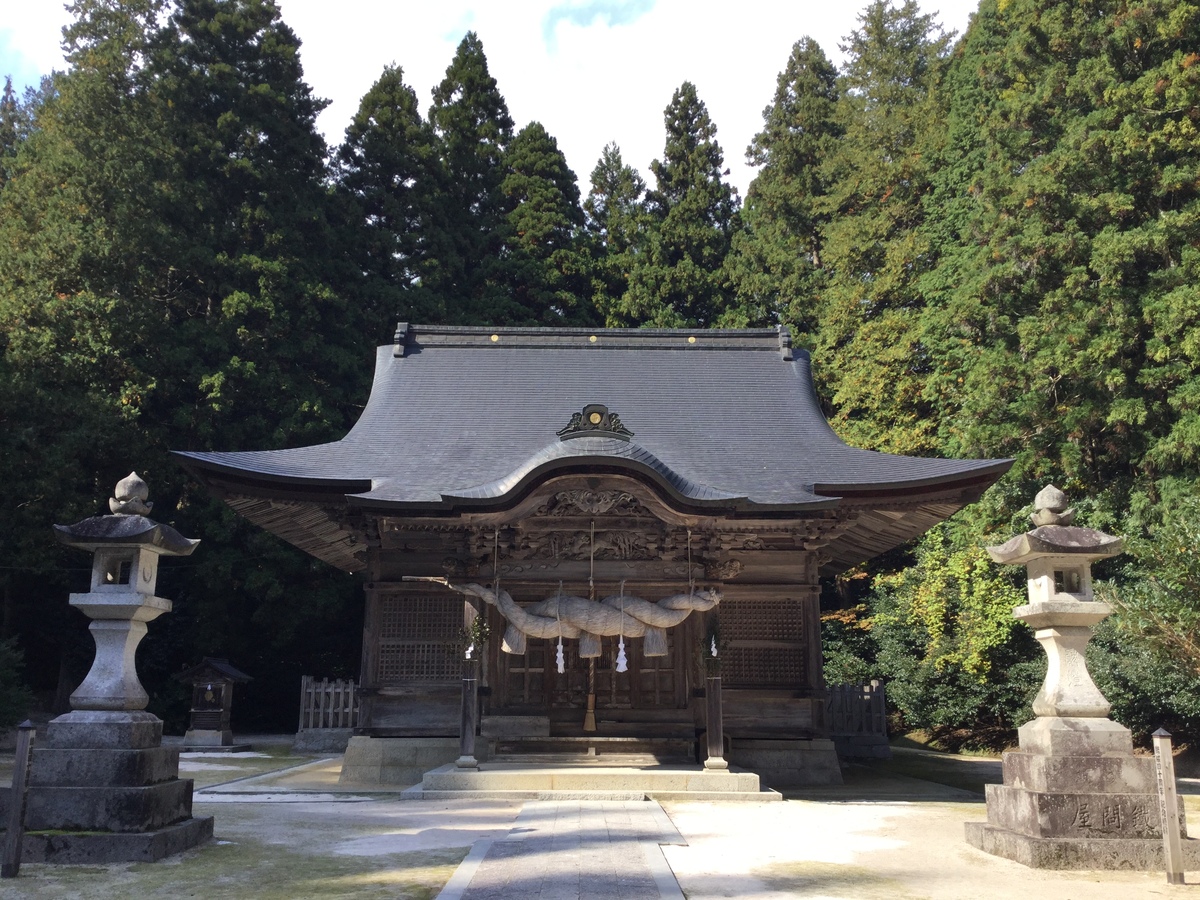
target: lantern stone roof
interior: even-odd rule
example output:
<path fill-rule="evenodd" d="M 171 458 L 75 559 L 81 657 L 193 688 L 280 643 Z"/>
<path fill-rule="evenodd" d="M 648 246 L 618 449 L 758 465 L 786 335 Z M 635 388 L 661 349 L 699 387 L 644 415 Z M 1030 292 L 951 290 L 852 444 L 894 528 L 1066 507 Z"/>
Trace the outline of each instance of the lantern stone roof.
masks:
<path fill-rule="evenodd" d="M 102 547 L 121 546 L 148 546 L 165 555 L 190 555 L 201 541 L 187 538 L 169 526 L 155 521 L 147 517 L 153 505 L 147 502 L 148 486 L 135 472 L 116 484 L 115 496 L 109 499 L 111 514 L 90 517 L 72 525 L 53 525 L 56 537 L 63 544 L 94 552 Z"/>
<path fill-rule="evenodd" d="M 93 551 L 105 546 L 151 546 L 164 555 L 190 555 L 201 542 L 197 539 L 190 539 L 183 536 L 172 527 L 139 515 L 104 515 L 90 517 L 72 525 L 53 525 L 56 537 L 62 543 L 82 549 Z"/>
<path fill-rule="evenodd" d="M 693 513 L 719 515 L 809 515 L 840 508 L 850 496 L 920 499 L 923 495 L 959 491 L 963 496 L 893 546 L 915 536 L 976 497 L 1010 467 L 1011 460 L 953 460 L 900 456 L 849 447 L 829 427 L 814 390 L 808 353 L 791 349 L 787 329 L 714 330 L 489 328 L 401 325 L 392 344 L 378 349 L 372 392 L 360 419 L 340 441 L 294 449 L 232 452 L 177 452 L 184 466 L 201 480 L 230 494 L 317 501 L 393 515 L 445 514 L 509 507 L 536 483 L 555 474 L 589 471 L 631 475 L 655 488 L 667 503 Z M 346 559 L 316 546 L 333 539 L 332 531 L 322 539 L 286 538 L 346 569 Z M 234 506 L 254 520 L 250 505 Z"/>

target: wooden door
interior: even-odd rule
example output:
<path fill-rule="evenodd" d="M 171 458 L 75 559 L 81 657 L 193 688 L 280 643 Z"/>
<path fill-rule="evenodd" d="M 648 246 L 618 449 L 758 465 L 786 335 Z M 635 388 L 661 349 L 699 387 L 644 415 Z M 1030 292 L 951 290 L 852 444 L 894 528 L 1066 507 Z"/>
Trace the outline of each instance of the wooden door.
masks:
<path fill-rule="evenodd" d="M 628 672 L 616 672 L 618 638 L 602 638 L 602 655 L 596 659 L 597 709 L 681 709 L 687 707 L 687 641 L 676 634 L 681 629 L 670 629 L 667 633 L 668 653 L 666 657 L 650 658 L 643 656 L 641 638 L 625 638 Z M 588 661 L 578 656 L 578 641 L 563 640 L 564 673 L 556 671 L 557 640 L 529 639 L 526 654 L 514 655 L 501 653 L 497 661 L 499 690 L 498 708 L 531 712 L 535 710 L 586 708 L 587 696 Z"/>

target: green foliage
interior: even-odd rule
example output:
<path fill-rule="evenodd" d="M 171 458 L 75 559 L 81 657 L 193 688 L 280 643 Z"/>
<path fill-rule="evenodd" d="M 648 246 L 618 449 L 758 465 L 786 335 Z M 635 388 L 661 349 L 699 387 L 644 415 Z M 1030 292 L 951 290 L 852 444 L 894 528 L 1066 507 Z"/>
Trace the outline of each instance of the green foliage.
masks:
<path fill-rule="evenodd" d="M 555 141 L 536 121 L 523 128 L 510 143 L 505 158 L 505 177 L 500 187 L 505 203 L 504 306 L 494 310 L 495 320 L 534 325 L 585 325 L 591 323 L 589 260 L 583 238 L 584 219 L 576 179 Z"/>
<path fill-rule="evenodd" d="M 19 108 L 11 77 L 6 77 L 3 92 L 0 96 L 0 189 L 9 178 L 8 170 L 17 149 L 19 138 L 18 124 L 19 120 Z"/>
<path fill-rule="evenodd" d="M 1025 601 L 1024 587 L 1014 573 L 993 565 L 982 548 L 981 534 L 965 528 L 942 524 L 929 533 L 919 546 L 914 567 L 875 578 L 869 629 L 878 650 L 876 665 L 889 684 L 889 702 L 912 727 L 1010 729 L 1028 715 L 1028 705 L 1038 666 L 1020 666 L 1032 656 L 1029 629 L 1012 618 L 1011 610 Z"/>
<path fill-rule="evenodd" d="M 618 145 L 610 143 L 605 148 L 591 175 L 589 194 L 583 205 L 593 264 L 593 302 L 598 313 L 609 327 L 619 327 L 621 302 L 628 288 L 630 270 L 644 238 L 647 222 L 642 203 L 646 187 L 637 170 L 624 164 Z"/>
<path fill-rule="evenodd" d="M 821 231 L 826 282 L 818 323 L 816 361 L 840 434 L 863 446 L 936 455 L 1015 457 L 1014 470 L 971 514 L 986 530 L 1007 536 L 1029 527 L 1015 515 L 1037 488 L 1051 480 L 1068 489 L 1088 523 L 1124 535 L 1156 527 L 1179 493 L 1193 492 L 1197 475 L 1195 265 L 1199 152 L 1195 136 L 1200 64 L 1193 47 L 1200 6 L 1185 0 L 1074 3 L 984 0 L 967 33 L 949 55 L 937 29 L 910 4 L 872 4 L 849 41 L 841 105 L 845 137 L 826 165 L 830 223 Z M 1191 723 L 1190 703 L 1175 674 L 1152 678 L 1148 669 L 1172 641 L 1182 653 L 1195 627 L 1160 573 L 1174 564 L 1149 557 L 1127 572 L 1100 566 L 1130 603 L 1095 651 L 1122 720 L 1148 725 L 1157 712 Z M 941 632 L 935 616 L 908 620 L 894 651 L 893 679 L 889 691 L 911 707 L 936 710 L 942 689 L 933 678 L 919 686 L 950 635 L 954 671 L 973 657 L 956 649 L 958 595 L 929 564 L 879 582 L 878 602 L 899 584 L 904 603 L 936 614 L 940 596 L 952 614 Z M 939 559 L 937 534 L 919 544 L 918 557 Z M 1033 647 L 1013 664 L 1040 662 Z"/>
<path fill-rule="evenodd" d="M 226 555 L 245 569 L 253 554 L 252 525 L 221 526 L 227 511 L 191 486 L 166 455 L 169 448 L 257 448 L 318 441 L 342 433 L 368 382 L 359 319 L 331 286 L 344 275 L 324 251 L 330 244 L 324 144 L 314 127 L 321 105 L 302 80 L 297 41 L 272 4 L 255 0 L 112 3 L 88 0 L 74 7 L 78 18 L 65 35 L 70 67 L 33 103 L 0 197 L 0 472 L 21 494 L 0 522 L 6 616 L 27 647 L 38 647 L 37 678 L 71 678 L 76 647 L 89 638 L 64 596 L 86 561 L 55 548 L 48 525 L 94 515 L 118 479 L 134 467 L 153 485 L 157 516 L 206 541 L 187 567 L 199 576 L 178 584 L 162 662 L 150 664 L 146 680 L 156 695 L 170 672 L 204 655 L 248 648 L 262 660 L 226 653 L 291 704 L 295 678 L 281 686 L 270 658 L 301 652 L 279 622 L 305 618 L 305 601 L 329 590 L 355 606 L 362 605 L 349 578 L 322 570 L 270 538 L 277 564 L 256 579 L 207 580 L 209 562 Z M 275 597 L 288 599 L 288 611 L 254 617 Z M 242 611 L 250 621 L 240 632 L 226 609 Z"/>
<path fill-rule="evenodd" d="M 1133 730 L 1136 741 L 1147 741 L 1150 734 L 1164 726 L 1174 737 L 1176 743 L 1185 742 L 1193 745 L 1200 737 L 1200 683 L 1193 672 L 1166 659 L 1150 645 L 1123 630 L 1119 613 L 1098 625 L 1087 653 L 1088 667 L 1098 688 L 1112 705 L 1112 718 Z"/>
<path fill-rule="evenodd" d="M 922 630 L 929 637 L 924 660 L 936 670 L 959 668 L 969 675 L 984 677 L 991 672 L 991 651 L 1008 642 L 1017 626 L 1011 616 L 1011 609 L 1025 601 L 1021 586 L 997 570 L 981 547 L 969 545 L 956 547 L 950 545 L 943 526 L 923 540 L 915 567 L 876 579 L 876 589 L 882 592 L 892 611 L 876 613 L 872 620 L 876 626 L 902 623 Z"/>
<path fill-rule="evenodd" d="M 930 248 L 920 228 L 929 178 L 929 145 L 938 141 L 936 89 L 950 41 L 931 15 L 921 15 L 914 0 L 897 5 L 887 0 L 875 0 L 859 17 L 860 27 L 845 40 L 848 59 L 843 71 L 837 113 L 842 133 L 837 152 L 827 159 L 822 176 L 827 186 L 820 208 L 828 219 L 822 242 L 826 281 L 815 344 L 817 365 L 834 405 L 833 425 L 845 439 L 856 445 L 902 453 L 928 454 L 936 450 L 933 435 L 937 414 L 923 398 L 923 385 L 931 368 L 918 321 L 922 304 L 916 277 L 930 265 Z"/>
<path fill-rule="evenodd" d="M 438 141 L 446 177 L 437 210 L 447 232 L 447 241 L 426 281 L 453 320 L 468 324 L 515 324 L 506 315 L 500 257 L 505 239 L 505 204 L 501 188 L 505 173 L 504 157 L 514 129 L 507 105 L 488 69 L 481 41 L 473 31 L 463 38 L 442 82 L 435 89 L 428 117 Z"/>
<path fill-rule="evenodd" d="M 876 647 L 871 636 L 871 625 L 867 604 L 860 604 L 854 607 L 824 612 L 821 617 L 821 627 L 824 663 L 823 671 L 826 684 L 833 685 L 866 683 L 875 677 Z"/>
<path fill-rule="evenodd" d="M 942 260 L 925 284 L 935 307 L 927 322 L 928 341 L 943 359 L 926 391 L 942 410 L 942 439 L 951 452 L 1013 454 L 1026 477 L 1070 479 L 1086 491 L 1103 490 L 1118 479 L 1162 477 L 1166 467 L 1190 466 L 1189 451 L 1178 452 L 1194 363 L 1184 349 L 1189 331 L 1187 260 L 1194 237 L 1196 185 L 1175 176 L 1195 165 L 1194 123 L 1188 109 L 1197 97 L 1195 77 L 1186 65 L 1188 23 L 1197 21 L 1195 3 L 1040 4 L 1015 0 L 1006 4 L 984 3 L 947 76 L 948 141 L 930 202 L 949 211 L 937 232 Z M 1176 91 L 1169 107 L 1159 100 L 1169 87 Z"/>
<path fill-rule="evenodd" d="M 1177 500 L 1162 510 L 1162 520 L 1151 527 L 1145 536 L 1133 535 L 1126 538 L 1128 551 L 1136 558 L 1116 583 L 1101 586 L 1100 596 L 1114 604 L 1119 612 L 1116 619 L 1124 643 L 1143 646 L 1147 656 L 1158 660 L 1163 667 L 1189 674 L 1194 679 L 1200 676 L 1200 515 L 1200 497 L 1195 495 Z"/>
<path fill-rule="evenodd" d="M 17 643 L 15 638 L 0 640 L 0 728 L 12 727 L 24 720 L 29 712 L 33 697 L 22 677 L 23 654 Z"/>
<path fill-rule="evenodd" d="M 773 103 L 763 111 L 764 126 L 747 150 L 747 162 L 761 168 L 751 187 L 742 212 L 743 228 L 734 234 L 728 266 L 736 292 L 735 306 L 726 320 L 736 319 L 738 325 L 762 325 L 782 322 L 795 328 L 802 340 L 818 328 L 817 311 L 826 278 L 822 262 L 823 230 L 829 222 L 821 207 L 827 188 L 822 166 L 836 152 L 843 127 L 836 117 L 839 95 L 836 71 L 817 44 L 807 38 L 795 43 L 785 69 L 779 75 Z"/>
<path fill-rule="evenodd" d="M 722 181 L 723 154 L 715 139 L 716 129 L 693 84 L 685 82 L 675 93 L 664 113 L 667 135 L 663 158 L 650 164 L 657 184 L 646 196 L 647 227 L 643 243 L 630 268 L 628 290 L 609 313 L 609 321 L 660 327 L 712 327 L 719 323 L 731 296 L 724 264 L 738 220 L 735 190 Z"/>
<path fill-rule="evenodd" d="M 363 98 L 337 155 L 339 193 L 345 199 L 349 250 L 362 276 L 359 301 L 373 324 L 369 332 L 379 344 L 386 341 L 398 321 L 440 323 L 446 320 L 446 298 L 435 293 L 426 283 L 435 279 L 440 257 L 447 250 L 448 236 L 438 216 L 439 195 L 444 189 L 444 169 L 432 128 L 422 120 L 415 91 L 403 82 L 403 70 L 389 65 Z"/>

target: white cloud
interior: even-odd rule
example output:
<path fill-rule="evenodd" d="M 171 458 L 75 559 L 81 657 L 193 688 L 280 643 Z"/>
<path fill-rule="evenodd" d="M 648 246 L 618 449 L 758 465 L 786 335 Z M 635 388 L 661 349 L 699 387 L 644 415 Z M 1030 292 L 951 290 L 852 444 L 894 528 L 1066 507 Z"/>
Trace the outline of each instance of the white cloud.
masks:
<path fill-rule="evenodd" d="M 855 27 L 861 4 L 834 4 L 812 0 L 742 0 L 736 3 L 687 0 L 515 0 L 502 3 L 413 0 L 279 0 L 283 17 L 303 41 L 302 56 L 306 77 L 318 95 L 333 100 L 318 122 L 331 144 L 338 143 L 360 100 L 388 63 L 399 64 L 427 110 L 432 89 L 441 79 L 464 32 L 473 28 L 482 40 L 491 70 L 519 128 L 537 119 L 557 138 L 585 193 L 590 173 L 607 141 L 617 141 L 626 161 L 647 176 L 650 161 L 661 154 L 664 138 L 662 114 L 676 86 L 691 79 L 714 120 L 732 180 L 743 194 L 754 172 L 744 165 L 744 149 L 762 124 L 761 113 L 774 94 L 775 81 L 795 41 L 806 35 L 815 39 L 835 62 L 840 61 L 839 41 Z M 32 0 L 6 13 L 5 23 L 21 53 L 44 73 L 61 64 L 59 31 L 68 18 L 55 0 Z M 978 0 L 930 0 L 946 28 L 962 31 Z M 0 58 L 0 65 L 16 70 L 9 60 Z"/>

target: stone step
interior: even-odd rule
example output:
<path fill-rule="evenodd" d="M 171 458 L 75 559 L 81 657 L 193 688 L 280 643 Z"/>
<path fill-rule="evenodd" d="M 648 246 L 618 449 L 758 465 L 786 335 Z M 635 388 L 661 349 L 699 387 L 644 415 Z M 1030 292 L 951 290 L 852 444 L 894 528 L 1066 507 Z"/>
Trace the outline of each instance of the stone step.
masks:
<path fill-rule="evenodd" d="M 459 790 L 453 791 L 425 790 L 419 785 L 402 792 L 403 799 L 430 800 L 438 801 L 459 799 L 480 800 L 540 800 L 544 801 L 571 800 L 653 801 L 664 802 L 769 802 L 783 800 L 782 794 L 769 789 L 756 792 L 704 791 L 602 791 L 536 790 Z"/>
<path fill-rule="evenodd" d="M 666 759 L 652 754 L 618 753 L 598 755 L 553 753 L 521 753 L 496 754 L 490 762 L 514 765 L 535 765 L 553 767 L 562 767 L 641 768 L 681 762 L 677 759 Z"/>
<path fill-rule="evenodd" d="M 487 762 L 474 769 L 459 768 L 452 764 L 429 770 L 421 781 L 420 789 L 427 797 L 429 792 L 478 792 L 482 791 L 571 793 L 572 798 L 579 792 L 596 792 L 644 797 L 665 793 L 678 794 L 762 794 L 757 774 L 736 769 L 714 770 L 696 766 L 617 767 L 499 762 Z"/>
<path fill-rule="evenodd" d="M 528 736 L 496 739 L 494 753 L 498 756 L 514 756 L 528 754 L 557 754 L 579 756 L 597 756 L 636 755 L 683 761 L 694 761 L 696 744 L 695 738 L 667 737 L 551 736 Z"/>

